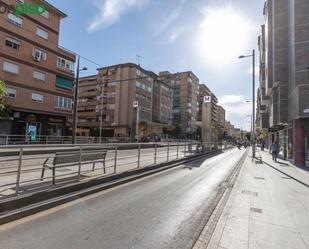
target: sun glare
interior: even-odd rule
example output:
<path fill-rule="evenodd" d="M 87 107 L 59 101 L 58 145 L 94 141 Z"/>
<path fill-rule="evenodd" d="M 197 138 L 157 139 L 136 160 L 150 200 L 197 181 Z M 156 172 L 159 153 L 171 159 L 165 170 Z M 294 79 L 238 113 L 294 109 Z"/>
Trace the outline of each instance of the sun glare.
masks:
<path fill-rule="evenodd" d="M 207 59 L 207 63 L 214 65 L 220 65 L 229 63 L 237 58 L 238 56 L 246 51 L 250 34 L 250 27 L 245 18 L 230 8 L 224 9 L 209 9 L 205 11 L 205 20 L 201 24 L 198 31 L 198 44 L 197 48 L 199 53 L 202 57 Z"/>

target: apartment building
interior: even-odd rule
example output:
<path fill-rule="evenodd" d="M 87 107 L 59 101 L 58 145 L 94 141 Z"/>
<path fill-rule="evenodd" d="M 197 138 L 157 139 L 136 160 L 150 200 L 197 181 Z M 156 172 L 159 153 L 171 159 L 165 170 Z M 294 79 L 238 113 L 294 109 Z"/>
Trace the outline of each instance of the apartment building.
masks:
<path fill-rule="evenodd" d="M 262 27 L 259 39 L 260 61 L 260 85 L 258 93 L 257 123 L 260 127 L 269 131 L 269 142 L 278 141 L 280 148 L 280 154 L 284 155 L 284 148 L 287 148 L 287 157 L 296 163 L 295 164 L 304 166 L 309 159 L 309 79 L 308 75 L 309 53 L 309 2 L 306 0 L 267 0 L 264 7 L 265 23 Z"/>
<path fill-rule="evenodd" d="M 136 130 L 138 126 L 138 135 L 140 138 L 155 134 L 162 134 L 164 128 L 168 129 L 171 125 L 172 88 L 163 82 L 158 81 L 156 74 L 150 71 L 144 69 L 138 65 L 131 63 L 126 63 L 106 67 L 98 69 L 98 75 L 85 77 L 80 79 L 80 88 L 78 110 L 78 127 L 83 130 L 88 129 L 91 135 L 97 135 L 101 126 L 104 130 L 103 135 L 110 136 L 135 137 L 137 133 Z M 133 106 L 138 105 L 138 109 Z"/>
<path fill-rule="evenodd" d="M 211 98 L 211 122 L 213 123 L 217 123 L 218 121 L 218 108 L 217 106 L 218 100 L 217 98 L 205 84 L 200 84 L 199 87 L 199 93 L 198 97 L 199 101 L 198 112 L 198 121 L 202 121 L 202 108 L 204 104 L 204 97 L 206 96 L 210 96 Z"/>
<path fill-rule="evenodd" d="M 226 112 L 225 109 L 221 106 L 218 105 L 217 107 L 218 111 L 218 122 L 220 126 L 220 128 L 224 129 L 225 125 L 225 118 L 226 114 L 225 116 Z"/>
<path fill-rule="evenodd" d="M 72 114 L 72 91 L 74 76 L 74 69 L 75 55 L 59 46 L 60 21 L 67 15 L 47 2 L 38 0 L 29 0 L 28 3 L 36 5 L 42 4 L 46 7 L 46 11 L 41 14 L 24 14 L 17 16 L 11 11 L 0 15 L 0 79 L 4 80 L 8 93 L 7 102 L 11 111 L 14 119 L 12 123 L 12 134 L 19 135 L 30 135 L 34 141 L 38 135 L 49 135 L 56 136 L 65 135 L 68 130 L 67 118 Z M 6 0 L 1 2 L 5 5 L 12 5 L 16 4 L 16 0 Z"/>
<path fill-rule="evenodd" d="M 183 134 L 191 135 L 195 133 L 197 128 L 196 124 L 198 117 L 198 112 L 199 80 L 197 76 L 191 71 L 175 73 L 173 74 L 167 71 L 159 72 L 159 80 L 172 87 L 173 89 L 172 119 L 172 125 L 181 127 Z"/>

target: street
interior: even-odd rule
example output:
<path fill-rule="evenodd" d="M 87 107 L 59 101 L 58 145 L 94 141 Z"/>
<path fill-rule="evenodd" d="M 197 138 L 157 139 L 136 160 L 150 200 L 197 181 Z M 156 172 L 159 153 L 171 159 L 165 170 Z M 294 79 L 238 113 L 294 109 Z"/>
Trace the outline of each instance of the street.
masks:
<path fill-rule="evenodd" d="M 232 149 L 212 158 L 182 165 L 173 169 L 106 191 L 84 198 L 75 201 L 2 226 L 0 230 L 0 249 L 16 249 L 27 248 L 36 249 L 40 248 L 49 249 L 68 249 L 89 248 L 93 249 L 124 248 L 191 248 L 197 237 L 206 213 L 213 200 L 220 188 L 220 185 L 232 171 L 245 150 Z"/>

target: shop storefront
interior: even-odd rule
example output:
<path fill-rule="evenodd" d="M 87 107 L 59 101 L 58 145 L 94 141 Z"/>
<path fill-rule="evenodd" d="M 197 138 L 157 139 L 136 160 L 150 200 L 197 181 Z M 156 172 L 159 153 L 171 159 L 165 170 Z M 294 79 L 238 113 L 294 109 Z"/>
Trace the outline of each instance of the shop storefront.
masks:
<path fill-rule="evenodd" d="M 41 136 L 55 136 L 57 137 L 65 135 L 66 129 L 66 118 L 57 116 L 51 116 L 43 114 L 30 113 L 22 112 L 14 112 L 14 119 L 12 123 L 12 135 L 27 136 L 32 141 L 36 141 Z"/>
<path fill-rule="evenodd" d="M 291 132 L 293 135 L 293 130 L 290 126 L 286 124 L 287 125 L 278 125 L 269 129 L 269 139 L 268 143 L 271 145 L 272 143 L 277 142 L 278 143 L 279 153 L 279 157 L 285 159 L 289 159 L 293 158 L 293 143 L 292 145 L 293 140 L 291 138 Z M 271 146 L 269 146 L 269 149 L 271 149 Z"/>

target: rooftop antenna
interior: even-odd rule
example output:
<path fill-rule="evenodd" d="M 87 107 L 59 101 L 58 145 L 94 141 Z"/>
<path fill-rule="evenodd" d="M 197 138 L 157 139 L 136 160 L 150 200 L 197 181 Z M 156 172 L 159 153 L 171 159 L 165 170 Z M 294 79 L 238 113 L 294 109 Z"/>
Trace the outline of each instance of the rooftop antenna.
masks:
<path fill-rule="evenodd" d="M 139 54 L 136 55 L 137 61 L 138 66 L 140 66 L 140 61 L 142 57 L 142 55 L 137 55 Z"/>

